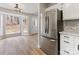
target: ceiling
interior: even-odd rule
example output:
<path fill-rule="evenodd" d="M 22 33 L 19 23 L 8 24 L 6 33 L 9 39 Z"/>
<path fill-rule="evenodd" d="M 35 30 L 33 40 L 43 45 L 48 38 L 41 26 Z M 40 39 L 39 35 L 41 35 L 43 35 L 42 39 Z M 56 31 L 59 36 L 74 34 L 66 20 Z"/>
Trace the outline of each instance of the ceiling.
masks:
<path fill-rule="evenodd" d="M 38 11 L 38 3 L 19 3 L 19 7 L 24 10 L 23 11 L 23 12 L 28 13 L 37 13 Z M 14 8 L 16 3 L 0 3 L 0 7 L 12 10 L 15 10 L 15 8 Z"/>

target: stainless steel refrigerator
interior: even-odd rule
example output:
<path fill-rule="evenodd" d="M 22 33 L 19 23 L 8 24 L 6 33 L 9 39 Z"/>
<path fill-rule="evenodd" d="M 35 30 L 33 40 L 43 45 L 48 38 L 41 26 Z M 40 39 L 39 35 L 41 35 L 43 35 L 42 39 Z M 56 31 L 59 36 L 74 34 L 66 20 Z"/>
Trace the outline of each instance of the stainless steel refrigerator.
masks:
<path fill-rule="evenodd" d="M 60 53 L 60 37 L 59 32 L 62 31 L 63 31 L 63 22 L 62 17 L 63 19 L 62 10 L 54 9 L 44 12 L 43 16 L 42 14 L 42 18 L 41 25 L 42 23 L 41 29 L 42 27 L 41 32 L 40 38 L 41 36 L 40 43 L 40 47 L 46 54 L 51 55 L 56 55 Z"/>

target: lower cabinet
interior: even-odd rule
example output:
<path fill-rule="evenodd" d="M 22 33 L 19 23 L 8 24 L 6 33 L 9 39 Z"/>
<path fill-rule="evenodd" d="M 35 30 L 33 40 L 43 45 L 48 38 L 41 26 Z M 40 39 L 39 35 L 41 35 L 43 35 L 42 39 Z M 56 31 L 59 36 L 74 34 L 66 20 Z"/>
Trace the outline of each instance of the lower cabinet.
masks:
<path fill-rule="evenodd" d="M 63 55 L 79 55 L 79 37 L 78 36 L 74 36 L 66 34 L 61 34 L 60 37 L 60 54 Z"/>
<path fill-rule="evenodd" d="M 75 37 L 74 44 L 74 53 L 75 55 L 79 55 L 79 37 Z"/>
<path fill-rule="evenodd" d="M 61 50 L 60 54 L 61 52 L 61 55 L 73 55 L 73 53 L 65 50 Z"/>

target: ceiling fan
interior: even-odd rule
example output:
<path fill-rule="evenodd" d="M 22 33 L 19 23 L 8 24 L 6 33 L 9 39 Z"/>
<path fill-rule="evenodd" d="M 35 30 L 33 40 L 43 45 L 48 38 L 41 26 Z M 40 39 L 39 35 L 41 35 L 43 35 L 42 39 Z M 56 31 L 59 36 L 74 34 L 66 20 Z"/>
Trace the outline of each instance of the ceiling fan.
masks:
<path fill-rule="evenodd" d="M 21 12 L 23 11 L 21 10 L 23 9 L 19 8 L 19 4 L 15 4 L 15 8 L 14 6 L 16 12 L 22 13 Z"/>

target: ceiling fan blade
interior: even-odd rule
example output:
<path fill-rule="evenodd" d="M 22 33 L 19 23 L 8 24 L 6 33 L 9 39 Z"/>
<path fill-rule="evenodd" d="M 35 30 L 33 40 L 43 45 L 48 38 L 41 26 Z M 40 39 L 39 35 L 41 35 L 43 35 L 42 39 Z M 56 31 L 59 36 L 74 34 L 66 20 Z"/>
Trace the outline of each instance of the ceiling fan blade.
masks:
<path fill-rule="evenodd" d="M 21 10 L 23 9 L 19 8 L 19 4 L 16 4 L 15 7 L 14 7 L 16 12 L 20 12 L 21 13 L 23 11 Z"/>
<path fill-rule="evenodd" d="M 19 8 L 18 3 L 17 5 L 16 3 L 15 8 Z"/>

